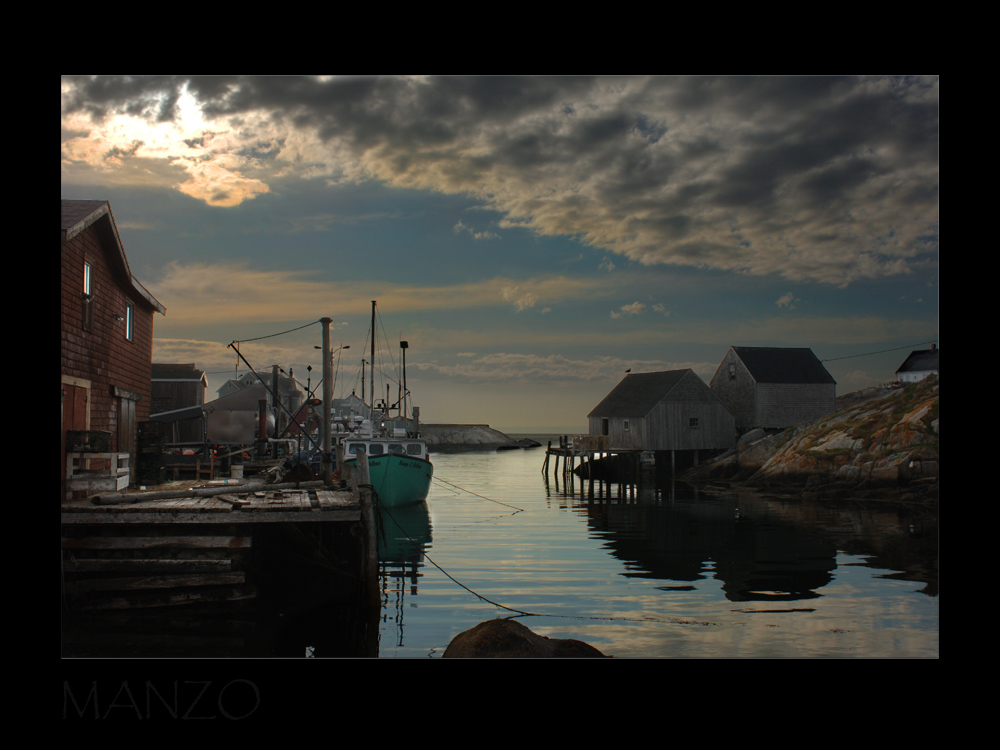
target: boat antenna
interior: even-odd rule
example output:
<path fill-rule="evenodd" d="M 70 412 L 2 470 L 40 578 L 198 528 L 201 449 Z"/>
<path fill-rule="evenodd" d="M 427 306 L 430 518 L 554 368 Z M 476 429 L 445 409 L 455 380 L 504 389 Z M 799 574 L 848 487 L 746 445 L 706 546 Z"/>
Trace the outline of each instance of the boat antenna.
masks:
<path fill-rule="evenodd" d="M 372 414 L 374 414 L 375 401 L 374 380 L 375 345 L 375 321 L 376 301 L 372 300 L 371 346 L 370 391 L 372 400 L 371 409 Z"/>

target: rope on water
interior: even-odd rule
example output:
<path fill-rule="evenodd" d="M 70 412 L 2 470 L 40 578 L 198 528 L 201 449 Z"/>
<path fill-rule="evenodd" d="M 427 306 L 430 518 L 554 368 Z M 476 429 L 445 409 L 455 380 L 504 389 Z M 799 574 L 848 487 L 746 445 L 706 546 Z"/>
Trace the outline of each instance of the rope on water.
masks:
<path fill-rule="evenodd" d="M 519 512 L 523 512 L 524 509 L 483 496 L 435 476 L 433 480 L 450 486 L 485 500 L 511 508 Z"/>
<path fill-rule="evenodd" d="M 423 558 L 455 584 L 487 603 L 520 616 L 549 617 L 555 618 L 618 621 L 641 622 L 688 623 L 684 620 L 649 617 L 628 617 L 575 615 L 536 613 L 509 607 L 494 601 L 480 594 L 459 581 L 427 555 L 421 543 L 413 539 L 385 506 L 378 502 L 378 496 L 375 488 L 370 485 L 364 485 L 371 488 L 379 511 L 376 516 L 380 517 L 383 512 L 414 546 L 420 549 Z M 384 529 L 380 529 L 380 533 L 384 536 Z M 380 518 L 377 522 L 381 528 Z M 451 485 L 461 489 L 457 485 Z"/>
<path fill-rule="evenodd" d="M 519 615 L 534 615 L 534 613 L 527 612 L 502 605 L 483 596 L 459 581 L 440 566 L 423 551 L 423 546 L 411 537 L 405 528 L 404 529 L 383 504 L 378 503 L 379 516 L 384 512 L 393 523 L 406 537 L 410 542 L 420 549 L 423 557 L 437 569 L 453 582 L 483 601 L 505 610 L 512 612 Z M 377 503 L 377 493 L 372 486 L 372 491 L 375 496 Z"/>

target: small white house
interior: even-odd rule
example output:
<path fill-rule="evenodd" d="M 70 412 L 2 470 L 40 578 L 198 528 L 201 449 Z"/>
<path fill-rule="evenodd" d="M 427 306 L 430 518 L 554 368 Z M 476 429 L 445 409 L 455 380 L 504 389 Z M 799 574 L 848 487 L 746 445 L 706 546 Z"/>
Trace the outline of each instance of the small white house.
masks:
<path fill-rule="evenodd" d="M 933 343 L 929 350 L 913 350 L 896 372 L 897 382 L 904 383 L 916 383 L 931 374 L 939 375 L 939 351 Z"/>

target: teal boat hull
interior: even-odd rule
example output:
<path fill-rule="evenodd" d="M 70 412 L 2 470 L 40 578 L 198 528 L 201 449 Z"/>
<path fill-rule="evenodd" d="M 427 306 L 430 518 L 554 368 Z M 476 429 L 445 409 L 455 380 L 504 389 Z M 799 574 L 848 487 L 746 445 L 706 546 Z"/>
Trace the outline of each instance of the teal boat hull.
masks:
<path fill-rule="evenodd" d="M 378 503 L 389 508 L 411 505 L 426 501 L 433 473 L 433 465 L 429 460 L 396 454 L 368 456 L 370 482 L 376 493 Z M 349 465 L 356 466 L 356 458 L 344 462 Z"/>

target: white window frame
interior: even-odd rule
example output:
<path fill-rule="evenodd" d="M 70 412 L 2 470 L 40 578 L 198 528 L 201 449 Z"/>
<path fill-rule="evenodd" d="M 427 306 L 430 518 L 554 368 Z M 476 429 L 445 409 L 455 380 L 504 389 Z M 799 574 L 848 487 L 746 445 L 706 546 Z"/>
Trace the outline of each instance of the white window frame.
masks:
<path fill-rule="evenodd" d="M 125 332 L 125 338 L 129 341 L 133 341 L 134 337 L 134 305 L 131 301 L 127 300 L 126 301 Z"/>
<path fill-rule="evenodd" d="M 81 326 L 86 331 L 91 331 L 93 328 L 93 307 L 92 280 L 93 274 L 92 265 L 88 260 L 84 260 L 82 302 L 82 315 Z"/>

